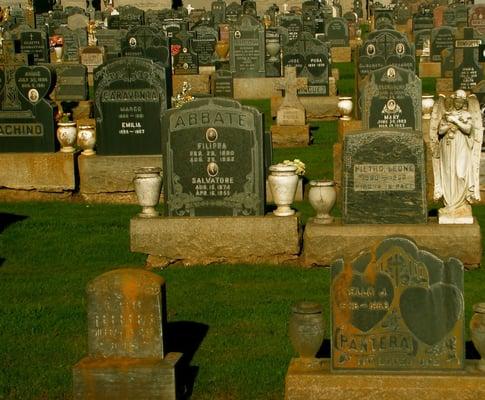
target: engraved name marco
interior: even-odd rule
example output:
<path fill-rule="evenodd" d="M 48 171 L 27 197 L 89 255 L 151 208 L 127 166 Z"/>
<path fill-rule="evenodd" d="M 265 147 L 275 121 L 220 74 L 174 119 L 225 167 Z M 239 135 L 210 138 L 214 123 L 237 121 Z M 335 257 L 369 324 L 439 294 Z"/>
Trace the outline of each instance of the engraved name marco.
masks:
<path fill-rule="evenodd" d="M 24 136 L 24 137 L 35 136 L 44 136 L 44 129 L 42 124 L 32 123 L 2 123 L 0 126 L 0 136 L 15 136 L 19 137 Z"/>
<path fill-rule="evenodd" d="M 415 164 L 356 164 L 354 167 L 354 191 L 410 191 L 415 190 Z"/>
<path fill-rule="evenodd" d="M 210 126 L 219 126 L 237 128 L 248 130 L 254 130 L 254 116 L 250 113 L 237 111 L 215 110 L 199 110 L 195 111 L 191 110 L 190 111 L 182 112 L 175 115 L 171 115 L 170 120 L 170 131 L 176 131 L 183 130 L 188 128 Z"/>

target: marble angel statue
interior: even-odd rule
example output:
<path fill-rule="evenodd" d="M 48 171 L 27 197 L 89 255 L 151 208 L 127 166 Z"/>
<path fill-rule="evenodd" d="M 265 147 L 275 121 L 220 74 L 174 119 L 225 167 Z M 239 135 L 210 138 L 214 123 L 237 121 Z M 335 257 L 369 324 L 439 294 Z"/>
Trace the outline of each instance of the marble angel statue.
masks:
<path fill-rule="evenodd" d="M 479 173 L 480 167 L 480 157 L 483 134 L 482 118 L 479 103 L 475 95 L 468 95 L 462 90 L 458 90 L 447 98 L 441 94 L 433 109 L 430 126 L 430 139 L 433 161 L 434 187 L 434 200 L 443 199 L 444 207 L 439 210 L 438 219 L 440 224 L 453 223 L 474 223 L 470 204 L 480 200 Z"/>

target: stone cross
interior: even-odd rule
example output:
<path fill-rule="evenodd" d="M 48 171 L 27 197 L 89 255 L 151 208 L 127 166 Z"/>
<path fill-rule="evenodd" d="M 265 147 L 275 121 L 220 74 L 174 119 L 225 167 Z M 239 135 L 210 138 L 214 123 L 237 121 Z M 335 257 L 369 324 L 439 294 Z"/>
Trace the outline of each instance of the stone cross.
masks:
<path fill-rule="evenodd" d="M 17 85 L 15 79 L 15 72 L 17 67 L 25 64 L 25 55 L 15 55 L 14 41 L 9 38 L 5 38 L 2 42 L 2 52 L 0 56 L 0 65 L 4 72 L 4 80 L 5 94 L 3 102 L 1 106 L 2 110 L 11 111 L 21 110 L 21 104 L 19 99 Z"/>
<path fill-rule="evenodd" d="M 280 79 L 276 86 L 276 90 L 285 90 L 285 96 L 281 107 L 288 106 L 294 107 L 300 105 L 302 109 L 303 106 L 298 98 L 297 93 L 298 89 L 306 89 L 308 85 L 307 78 L 297 78 L 296 71 L 296 67 L 284 66 L 284 77 Z"/>

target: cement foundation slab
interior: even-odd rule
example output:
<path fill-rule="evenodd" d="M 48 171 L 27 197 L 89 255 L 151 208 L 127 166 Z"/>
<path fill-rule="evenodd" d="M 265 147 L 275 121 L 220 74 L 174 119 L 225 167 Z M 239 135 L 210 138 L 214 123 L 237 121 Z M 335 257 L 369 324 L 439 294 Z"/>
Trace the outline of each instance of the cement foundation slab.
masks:
<path fill-rule="evenodd" d="M 54 153 L 0 153 L 0 188 L 28 191 L 34 191 L 60 193 L 67 191 L 72 191 L 76 188 L 75 171 L 77 153 L 67 153 L 58 152 Z"/>
<path fill-rule="evenodd" d="M 185 217 L 173 218 L 163 217 L 147 219 L 136 217 L 131 219 L 130 226 L 130 248 L 132 252 L 138 252 L 147 254 L 151 256 L 148 261 L 152 266 L 162 267 L 175 262 L 180 262 L 186 265 L 220 263 L 276 263 L 297 261 L 300 250 L 300 227 L 299 216 L 279 217 L 268 215 L 255 217 Z"/>
<path fill-rule="evenodd" d="M 477 371 L 475 359 L 467 361 L 465 371 L 454 374 L 402 374 L 398 373 L 388 374 L 370 374 L 354 373 L 338 374 L 330 372 L 330 359 L 314 359 L 311 367 L 301 359 L 294 358 L 291 362 L 286 376 L 285 393 L 285 400 L 360 400 L 365 399 L 398 400 L 479 400 L 485 399 L 485 374 Z"/>
<path fill-rule="evenodd" d="M 73 398 L 77 400 L 86 399 L 109 400 L 150 399 L 167 400 L 174 400 L 178 398 L 178 388 L 176 376 L 177 363 L 181 360 L 182 353 L 170 353 L 163 359 L 124 359 L 96 358 L 86 357 L 73 367 Z"/>
<path fill-rule="evenodd" d="M 449 225 L 438 224 L 436 218 L 431 218 L 427 224 L 403 224 L 381 225 L 364 224 L 360 225 L 349 224 L 343 225 L 340 220 L 336 219 L 335 223 L 327 225 L 318 224 L 309 219 L 305 227 L 303 241 L 302 264 L 309 266 L 314 265 L 329 266 L 334 260 L 344 257 L 349 261 L 356 257 L 358 253 L 389 236 L 405 236 L 414 240 L 419 248 L 425 249 L 443 259 L 454 257 L 462 261 L 466 268 L 476 268 L 480 264 L 482 252 L 480 227 L 476 219 L 473 224 Z"/>
<path fill-rule="evenodd" d="M 440 78 L 441 76 L 441 63 L 437 62 L 420 62 L 419 65 L 419 76 L 420 78 L 427 77 L 431 77 Z"/>
<path fill-rule="evenodd" d="M 339 118 L 340 114 L 337 108 L 338 100 L 338 96 L 298 96 L 299 99 L 306 111 L 306 119 L 313 119 L 317 120 L 322 119 L 334 119 Z M 273 96 L 271 99 L 271 112 L 273 117 L 276 117 L 277 111 L 282 104 L 283 98 L 278 96 Z"/>
<path fill-rule="evenodd" d="M 110 202 L 137 203 L 136 196 L 134 192 L 133 181 L 136 170 L 142 167 L 148 167 L 153 166 L 162 168 L 162 155 L 156 155 L 116 156 L 99 156 L 101 155 L 88 156 L 80 155 L 78 161 L 80 181 L 80 194 L 86 201 L 101 202 Z"/>
<path fill-rule="evenodd" d="M 195 95 L 198 94 L 210 94 L 211 90 L 211 75 L 207 74 L 198 74 L 196 75 L 172 75 L 173 95 L 175 95 L 182 92 L 183 83 L 188 82 L 191 87 L 191 94 Z"/>
<path fill-rule="evenodd" d="M 308 146 L 310 143 L 310 127 L 307 123 L 307 125 L 297 126 L 292 126 L 272 125 L 271 128 L 272 143 L 274 148 L 287 147 L 297 147 Z"/>

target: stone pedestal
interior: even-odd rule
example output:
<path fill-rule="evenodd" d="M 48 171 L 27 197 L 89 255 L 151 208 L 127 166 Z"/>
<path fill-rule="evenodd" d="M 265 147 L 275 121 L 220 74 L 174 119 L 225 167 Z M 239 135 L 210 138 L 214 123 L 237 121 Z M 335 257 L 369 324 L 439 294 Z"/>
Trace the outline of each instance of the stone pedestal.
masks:
<path fill-rule="evenodd" d="M 137 199 L 134 191 L 133 180 L 136 170 L 142 167 L 158 167 L 162 168 L 162 155 L 114 156 L 102 156 L 98 155 L 90 156 L 86 156 L 81 154 L 78 161 L 80 181 L 80 194 L 86 201 L 103 202 L 137 203 Z"/>
<path fill-rule="evenodd" d="M 284 77 L 273 77 L 275 78 L 266 77 L 264 78 L 234 78 L 233 82 L 234 84 L 234 99 L 238 100 L 247 99 L 267 99 L 276 96 L 282 99 L 281 93 L 278 88 L 280 83 L 284 81 Z"/>
<path fill-rule="evenodd" d="M 419 65 L 419 76 L 420 78 L 429 77 L 434 77 L 438 78 L 441 77 L 441 63 L 437 62 L 420 62 Z"/>
<path fill-rule="evenodd" d="M 364 399 L 407 400 L 461 400 L 465 399 L 476 400 L 485 398 L 485 374 L 476 371 L 476 360 L 467 361 L 466 370 L 461 373 L 451 374 L 402 374 L 396 373 L 385 375 L 354 373 L 337 374 L 330 371 L 330 363 L 328 359 L 315 359 L 312 368 L 308 368 L 302 360 L 296 358 L 291 360 L 286 378 L 285 391 L 285 400 L 360 400 Z"/>
<path fill-rule="evenodd" d="M 73 377 L 74 399 L 120 400 L 141 399 L 174 400 L 178 398 L 178 388 L 176 380 L 176 369 L 182 355 L 181 353 L 170 353 L 163 359 L 97 358 L 87 357 L 83 359 L 73 367 Z"/>
<path fill-rule="evenodd" d="M 280 147 L 297 147 L 306 146 L 310 144 L 310 127 L 307 123 L 306 125 L 296 126 L 272 125 L 271 130 L 273 147 L 277 148 Z"/>
<path fill-rule="evenodd" d="M 351 62 L 351 48 L 350 46 L 348 47 L 331 47 L 331 52 L 332 62 L 338 63 L 345 62 Z"/>
<path fill-rule="evenodd" d="M 339 142 L 343 142 L 344 135 L 349 132 L 358 130 L 362 129 L 362 121 L 360 120 L 347 120 L 339 119 L 338 122 L 338 140 Z"/>
<path fill-rule="evenodd" d="M 436 93 L 439 94 L 449 95 L 453 93 L 453 78 L 437 78 L 436 83 Z"/>
<path fill-rule="evenodd" d="M 306 115 L 307 119 L 319 119 L 336 118 L 340 116 L 337 106 L 339 100 L 337 96 L 299 96 L 298 98 L 303 105 L 306 111 Z M 277 115 L 277 111 L 280 107 L 283 100 L 282 96 L 271 96 L 271 113 L 273 117 Z"/>
<path fill-rule="evenodd" d="M 164 266 L 172 263 L 181 262 L 186 265 L 216 263 L 266 263 L 297 262 L 300 251 L 300 224 L 298 215 L 286 217 L 277 217 L 270 214 L 261 217 L 163 217 L 150 219 L 132 218 L 130 224 L 130 251 L 149 254 L 148 263 L 153 266 Z"/>
<path fill-rule="evenodd" d="M 0 200 L 16 200 L 20 199 L 27 200 L 37 200 L 44 199 L 48 200 L 70 196 L 76 187 L 75 175 L 76 161 L 78 153 L 66 153 L 59 152 L 55 153 L 0 153 Z"/>
<path fill-rule="evenodd" d="M 189 75 L 172 75 L 172 83 L 173 87 L 172 91 L 174 96 L 182 91 L 183 82 L 187 82 L 191 85 L 191 89 L 190 93 L 194 95 L 199 94 L 211 94 L 211 75 L 206 73 L 205 74 Z"/>
<path fill-rule="evenodd" d="M 480 227 L 476 219 L 473 224 L 449 225 L 438 224 L 436 218 L 431 218 L 427 224 L 343 224 L 337 218 L 334 224 L 326 225 L 318 224 L 310 220 L 306 223 L 303 239 L 302 263 L 307 266 L 316 265 L 329 265 L 338 258 L 344 257 L 349 260 L 355 258 L 361 250 L 368 249 L 371 244 L 382 240 L 388 236 L 405 236 L 413 239 L 418 247 L 425 248 L 432 253 L 437 254 L 443 259 L 454 257 L 460 260 L 469 269 L 476 268 L 481 262 L 482 247 Z"/>

